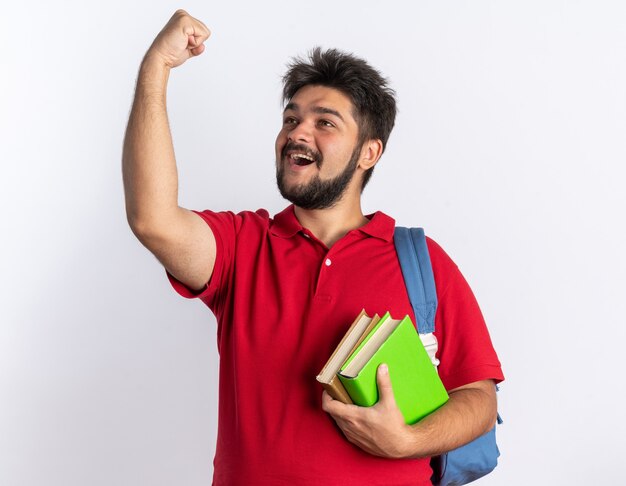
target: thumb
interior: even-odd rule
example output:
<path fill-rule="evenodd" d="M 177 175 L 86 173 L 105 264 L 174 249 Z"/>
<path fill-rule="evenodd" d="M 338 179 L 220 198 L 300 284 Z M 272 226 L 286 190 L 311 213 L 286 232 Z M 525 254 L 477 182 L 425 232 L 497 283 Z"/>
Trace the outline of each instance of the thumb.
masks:
<path fill-rule="evenodd" d="M 378 366 L 377 373 L 377 383 L 379 394 L 379 402 L 383 405 L 391 405 L 396 406 L 395 399 L 393 392 L 391 380 L 389 374 L 388 366 L 384 363 Z"/>
<path fill-rule="evenodd" d="M 196 38 L 193 34 L 188 34 L 188 48 L 190 52 L 193 56 L 197 56 L 201 54 L 205 49 L 205 45 L 201 42 L 203 42 L 200 38 Z"/>

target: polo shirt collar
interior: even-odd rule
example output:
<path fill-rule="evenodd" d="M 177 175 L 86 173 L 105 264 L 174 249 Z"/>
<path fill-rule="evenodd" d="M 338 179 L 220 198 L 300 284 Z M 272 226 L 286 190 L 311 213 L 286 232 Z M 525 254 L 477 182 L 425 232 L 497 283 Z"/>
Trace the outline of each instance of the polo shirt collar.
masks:
<path fill-rule="evenodd" d="M 303 228 L 295 216 L 294 208 L 293 204 L 274 216 L 273 223 L 270 228 L 270 232 L 277 236 L 287 238 L 291 237 L 303 230 Z"/>
<path fill-rule="evenodd" d="M 358 229 L 360 231 L 370 236 L 389 242 L 393 241 L 393 237 L 395 228 L 395 220 L 391 217 L 380 211 L 365 216 L 371 221 Z"/>
<path fill-rule="evenodd" d="M 371 221 L 357 230 L 369 236 L 381 239 L 388 242 L 392 241 L 395 227 L 395 220 L 381 211 L 365 216 Z M 293 204 L 274 216 L 273 222 L 270 228 L 270 232 L 276 236 L 288 238 L 293 236 L 304 229 L 295 216 L 294 208 Z"/>

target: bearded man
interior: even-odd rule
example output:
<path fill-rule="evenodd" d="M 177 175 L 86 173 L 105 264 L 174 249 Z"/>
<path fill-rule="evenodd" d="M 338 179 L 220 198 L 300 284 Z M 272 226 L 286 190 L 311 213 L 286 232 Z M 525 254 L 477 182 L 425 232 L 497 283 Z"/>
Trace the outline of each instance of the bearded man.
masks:
<path fill-rule="evenodd" d="M 275 142 L 277 184 L 282 195 L 293 204 L 272 218 L 265 210 L 233 212 L 192 211 L 179 206 L 176 165 L 165 103 L 168 78 L 172 69 L 203 52 L 210 33 L 203 23 L 179 9 L 155 39 L 142 62 L 124 144 L 123 171 L 128 221 L 133 232 L 163 265 L 175 290 L 185 297 L 201 299 L 216 316 L 220 359 L 218 436 L 213 479 L 215 485 L 431 485 L 429 457 L 465 444 L 492 428 L 497 417 L 494 384 L 504 377 L 475 297 L 454 263 L 432 239 L 427 239 L 438 295 L 437 327 L 439 374 L 451 398 L 444 406 L 414 425 L 406 425 L 393 397 L 393 389 L 385 365 L 378 370 L 379 403 L 368 408 L 340 403 L 319 388 L 315 377 L 358 312 L 364 308 L 371 314 L 390 311 L 393 316 L 413 315 L 393 243 L 394 220 L 381 212 L 363 215 L 360 196 L 386 146 L 396 115 L 395 95 L 382 75 L 360 58 L 335 50 L 313 50 L 307 59 L 294 59 L 284 77 L 282 125 Z"/>

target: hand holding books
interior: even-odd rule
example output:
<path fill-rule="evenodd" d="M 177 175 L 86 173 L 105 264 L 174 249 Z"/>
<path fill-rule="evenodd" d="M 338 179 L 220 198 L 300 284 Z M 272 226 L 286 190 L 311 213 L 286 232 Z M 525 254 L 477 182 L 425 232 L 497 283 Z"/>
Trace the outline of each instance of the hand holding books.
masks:
<path fill-rule="evenodd" d="M 348 440 L 370 454 L 388 458 L 403 458 L 410 457 L 413 452 L 412 448 L 413 442 L 409 428 L 395 401 L 390 379 L 386 365 L 380 365 L 377 374 L 377 381 L 380 398 L 374 406 L 365 408 L 346 404 L 334 399 L 325 391 L 322 397 L 322 409 L 331 415 Z"/>

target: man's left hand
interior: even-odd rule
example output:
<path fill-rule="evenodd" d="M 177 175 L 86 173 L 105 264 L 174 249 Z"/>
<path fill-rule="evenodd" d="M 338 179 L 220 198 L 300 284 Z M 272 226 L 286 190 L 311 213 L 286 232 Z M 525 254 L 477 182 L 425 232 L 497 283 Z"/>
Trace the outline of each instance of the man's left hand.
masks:
<path fill-rule="evenodd" d="M 331 415 L 348 440 L 367 452 L 373 455 L 390 458 L 403 458 L 411 456 L 411 427 L 405 424 L 404 418 L 396 403 L 387 366 L 382 363 L 377 370 L 377 382 L 379 394 L 379 400 L 374 406 L 366 407 L 345 404 L 332 398 L 325 390 L 322 397 L 322 409 Z"/>

